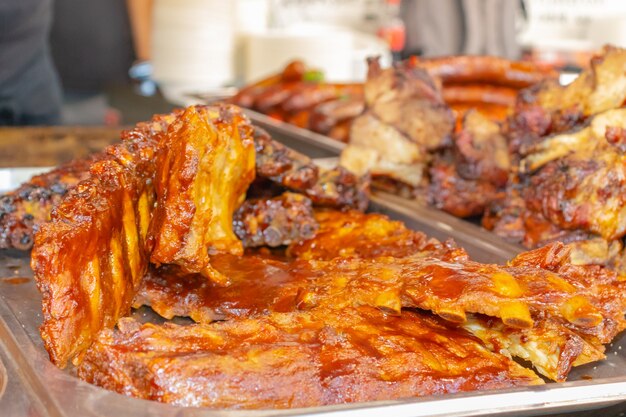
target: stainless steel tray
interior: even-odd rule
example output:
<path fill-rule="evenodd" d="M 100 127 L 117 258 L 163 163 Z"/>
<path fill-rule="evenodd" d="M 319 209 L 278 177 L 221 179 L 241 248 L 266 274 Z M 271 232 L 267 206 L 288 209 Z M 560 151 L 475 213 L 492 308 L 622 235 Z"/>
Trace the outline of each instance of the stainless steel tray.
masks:
<path fill-rule="evenodd" d="M 312 158 L 321 158 L 338 156 L 346 145 L 343 143 L 323 135 L 283 122 L 276 120 L 265 115 L 249 109 L 244 109 L 245 112 L 254 123 L 268 131 L 273 138 L 307 155 Z"/>
<path fill-rule="evenodd" d="M 28 254 L 15 251 L 0 251 L 0 362 L 0 378 L 6 379 L 7 383 L 0 382 L 0 416 L 7 417 L 30 415 L 38 417 L 118 416 L 235 416 L 239 417 L 284 415 L 331 416 L 421 416 L 536 415 L 570 411 L 591 410 L 616 404 L 626 399 L 626 348 L 626 335 L 617 339 L 608 349 L 607 360 L 579 368 L 572 372 L 569 382 L 560 384 L 552 383 L 539 387 L 433 396 L 407 400 L 352 404 L 338 406 L 291 410 L 229 411 L 197 408 L 180 408 L 169 405 L 126 397 L 88 384 L 75 377 L 71 370 L 60 370 L 50 363 L 39 336 L 38 327 L 41 321 L 40 296 L 32 278 Z M 499 262 L 513 256 L 520 248 L 502 243 L 494 236 L 476 226 L 426 207 L 414 206 L 392 195 L 376 194 L 373 198 L 371 209 L 405 222 L 408 226 L 441 239 L 452 237 L 467 249 L 474 258 L 489 262 Z M 40 168 L 0 170 L 0 175 L 17 181 L 40 170 Z M 150 309 L 142 309 L 133 313 L 140 318 L 152 317 Z"/>

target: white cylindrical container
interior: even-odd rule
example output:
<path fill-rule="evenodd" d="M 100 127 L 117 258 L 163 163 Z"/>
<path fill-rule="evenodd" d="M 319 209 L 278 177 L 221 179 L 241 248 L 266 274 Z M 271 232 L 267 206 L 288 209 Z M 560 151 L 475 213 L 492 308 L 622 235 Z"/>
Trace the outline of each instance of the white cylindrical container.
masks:
<path fill-rule="evenodd" d="M 282 30 L 271 30 L 265 33 L 249 34 L 245 41 L 245 57 L 244 64 L 245 81 L 249 82 L 279 71 L 291 60 L 300 59 L 312 67 L 322 70 L 325 74 L 327 79 L 335 81 L 347 81 L 353 78 L 352 53 L 354 46 L 354 35 L 349 31 L 334 27 L 310 26 Z"/>
<path fill-rule="evenodd" d="M 155 80 L 166 89 L 193 91 L 204 91 L 231 83 L 234 77 L 233 57 L 235 38 L 235 3 L 231 1 L 215 0 L 155 0 L 153 26 L 152 49 L 152 60 Z"/>

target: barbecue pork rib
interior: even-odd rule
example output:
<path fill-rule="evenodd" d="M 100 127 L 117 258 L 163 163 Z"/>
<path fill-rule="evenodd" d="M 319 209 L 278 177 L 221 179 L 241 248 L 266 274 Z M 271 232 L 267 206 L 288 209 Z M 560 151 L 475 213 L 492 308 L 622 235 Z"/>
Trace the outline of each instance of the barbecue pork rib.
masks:
<path fill-rule="evenodd" d="M 353 121 L 350 134 L 350 142 L 341 157 L 341 165 L 360 175 L 370 172 L 373 177 L 384 175 L 413 187 L 419 186 L 423 177 L 421 173 L 430 159 L 430 153 L 446 144 L 454 127 L 454 116 L 443 100 L 439 86 L 428 75 L 424 70 L 404 63 L 388 69 L 381 69 L 378 59 L 369 59 L 368 64 L 368 74 L 364 89 L 366 109 L 363 114 Z"/>
<path fill-rule="evenodd" d="M 367 305 L 394 315 L 403 314 L 401 309 L 416 307 L 431 311 L 471 332 L 498 351 L 529 360 L 544 376 L 559 381 L 564 380 L 572 367 L 602 359 L 605 344 L 624 328 L 625 286 L 613 272 L 599 266 L 571 264 L 571 248 L 557 243 L 520 255 L 507 266 L 485 265 L 470 261 L 464 251 L 449 243 L 445 245 L 404 228 L 402 224 L 376 214 L 324 212 L 317 215 L 321 226 L 316 237 L 290 246 L 289 255 L 297 257 L 280 260 L 257 255 L 236 259 L 216 258 L 216 267 L 223 273 L 234 277 L 231 287 L 221 288 L 200 278 L 162 269 L 149 272 L 135 301 L 134 306 L 149 305 L 163 317 L 188 316 L 203 324 L 216 319 L 229 319 L 296 310 L 337 309 Z M 335 241 L 337 246 L 327 247 L 326 243 Z"/>
<path fill-rule="evenodd" d="M 89 166 L 102 156 L 97 155 L 92 158 L 75 160 L 60 166 L 44 174 L 35 176 L 15 190 L 0 196 L 0 249 L 13 248 L 23 250 L 31 249 L 33 242 L 33 232 L 37 230 L 41 223 L 47 220 L 53 207 L 57 205 L 70 188 L 89 176 Z"/>
<path fill-rule="evenodd" d="M 31 264 L 43 299 L 43 323 L 41 327 L 41 334 L 52 361 L 58 366 L 62 367 L 91 344 L 94 336 L 101 328 L 114 326 L 118 318 L 129 312 L 131 302 L 148 266 L 148 259 L 144 247 L 151 206 L 154 200 L 152 188 L 114 159 L 97 162 L 90 168 L 90 178 L 78 184 L 52 212 L 51 221 L 42 225 L 35 238 Z"/>
<path fill-rule="evenodd" d="M 254 143 L 256 150 L 256 178 L 270 181 L 277 187 L 284 187 L 278 193 L 288 190 L 307 195 L 316 205 L 334 207 L 363 209 L 367 207 L 369 182 L 356 176 L 340 167 L 330 170 L 320 169 L 307 157 L 276 142 L 262 129 L 254 126 Z M 49 219 L 52 208 L 60 202 L 65 193 L 81 181 L 89 177 L 89 167 L 96 161 L 109 158 L 106 150 L 85 159 L 72 161 L 44 174 L 36 176 L 16 190 L 0 196 L 0 249 L 11 248 L 23 250 L 31 249 L 35 233 L 41 224 Z M 138 126 L 153 135 L 166 131 L 169 125 L 182 114 L 182 110 L 176 110 L 170 114 L 155 116 L 154 121 L 137 124 Z M 118 157 L 126 159 L 132 158 L 132 150 L 125 150 L 126 154 Z M 121 133 L 126 136 L 137 135 L 136 129 Z M 122 149 L 118 146 L 112 146 L 109 151 Z M 196 106 L 200 111 L 204 106 Z M 155 142 L 149 146 L 156 146 Z"/>
<path fill-rule="evenodd" d="M 436 155 L 429 169 L 430 180 L 429 191 L 430 203 L 434 206 L 458 217 L 469 217 L 482 215 L 485 210 L 506 186 L 511 166 L 506 139 L 500 132 L 500 126 L 476 110 L 471 110 L 465 113 L 458 131 L 454 133 L 452 146 Z"/>
<path fill-rule="evenodd" d="M 346 212 L 324 211 L 314 214 L 320 227 L 313 237 L 297 241 L 290 245 L 286 256 L 253 252 L 239 258 L 231 255 L 216 256 L 213 260 L 213 266 L 221 273 L 231 279 L 231 286 L 224 287 L 204 279 L 200 274 L 188 274 L 173 266 L 151 268 L 143 281 L 132 305 L 137 308 L 147 304 L 160 315 L 168 319 L 178 316 L 187 316 L 198 322 L 208 323 L 214 320 L 257 315 L 273 311 L 283 312 L 293 310 L 309 284 L 307 280 L 315 278 L 316 274 L 305 261 L 294 266 L 294 260 L 331 260 L 335 258 L 353 259 L 354 257 L 367 259 L 388 256 L 399 258 L 419 253 L 423 255 L 448 259 L 467 259 L 467 254 L 450 242 L 443 244 L 434 239 L 429 239 L 422 233 L 407 229 L 404 224 L 379 214 L 365 214 L 355 211 Z"/>
<path fill-rule="evenodd" d="M 234 106 L 192 107 L 185 110 L 170 127 L 160 143 L 157 155 L 157 170 L 154 181 L 157 200 L 148 235 L 148 249 L 152 264 L 178 264 L 187 272 L 201 274 L 225 285 L 229 281 L 210 266 L 210 256 L 219 253 L 243 254 L 243 247 L 233 230 L 233 214 L 245 198 L 246 191 L 255 176 L 255 153 L 253 139 L 253 127 L 245 116 Z"/>
<path fill-rule="evenodd" d="M 226 230 L 232 233 L 231 239 L 240 254 L 241 245 L 232 230 L 232 215 L 254 173 L 253 131 L 247 120 L 236 107 L 230 105 L 195 106 L 189 109 L 155 117 L 151 122 L 139 124 L 134 130 L 123 133 L 122 142 L 107 149 L 90 168 L 87 179 L 77 184 L 61 201 L 36 237 L 32 258 L 32 267 L 43 297 L 44 322 L 40 330 L 53 362 L 61 367 L 87 348 L 100 328 L 113 326 L 118 318 L 129 312 L 131 302 L 148 267 L 148 262 L 157 236 L 167 225 L 175 225 L 177 221 L 185 228 L 185 240 L 172 243 L 182 245 L 181 252 L 207 253 L 215 242 L 223 242 Z M 264 138 L 262 149 L 255 154 L 266 173 L 274 162 L 277 177 L 269 178 L 281 186 L 302 187 L 295 179 L 297 167 L 309 166 L 315 174 L 312 181 L 321 205 L 363 205 L 367 198 L 360 181 L 350 174 L 322 176 L 308 158 L 283 149 L 268 138 Z M 207 119 L 225 129 L 233 140 L 243 138 L 244 148 L 248 149 L 243 165 L 232 162 L 200 163 L 200 172 L 196 171 L 193 160 L 199 144 L 180 134 L 181 123 L 190 131 L 204 124 Z M 233 197 L 224 210 L 212 213 L 209 206 L 193 206 L 203 198 L 190 193 L 174 195 L 164 185 L 162 175 L 174 182 L 182 179 L 188 172 L 173 172 L 167 157 L 178 145 L 185 150 L 178 155 L 187 159 L 194 174 L 185 179 L 192 181 L 204 181 L 203 175 L 213 171 L 212 182 L 219 175 L 220 187 L 232 187 Z M 173 213 L 175 207 L 190 209 L 183 214 L 196 218 L 212 217 L 213 222 L 188 224 L 182 217 L 163 218 L 167 212 Z M 206 199 L 226 195 L 209 186 Z M 229 150 L 217 147 L 217 159 L 227 158 Z M 226 278 L 215 272 L 218 280 L 224 285 Z M 213 170 L 223 165 L 227 168 L 216 174 Z M 230 122 L 237 126 L 223 127 Z M 207 231 L 205 225 L 214 228 Z"/>
<path fill-rule="evenodd" d="M 105 330 L 89 350 L 78 371 L 79 376 L 87 381 L 127 395 L 181 405 L 220 408 L 295 408 L 367 401 L 386 400 L 452 392 L 540 384 L 544 383 L 535 374 L 502 355 L 487 350 L 479 341 L 460 329 L 452 329 L 440 320 L 425 313 L 406 311 L 400 316 L 391 316 L 371 307 L 362 306 L 354 308 L 272 314 L 251 319 L 233 320 L 206 325 L 142 325 L 126 318 L 119 323 L 120 330 Z"/>
<path fill-rule="evenodd" d="M 43 323 L 40 330 L 46 348 L 54 365 L 64 367 L 69 359 L 78 360 L 100 329 L 114 326 L 117 319 L 129 313 L 131 303 L 148 266 L 148 255 L 145 249 L 146 240 L 154 199 L 153 179 L 156 168 L 155 155 L 159 137 L 174 117 L 169 115 L 154 116 L 150 123 L 141 123 L 134 129 L 122 134 L 122 142 L 107 149 L 90 168 L 86 179 L 80 182 L 64 196 L 58 206 L 53 209 L 50 221 L 41 225 L 40 231 L 36 234 L 30 263 L 42 297 Z"/>
<path fill-rule="evenodd" d="M 318 226 L 314 216 L 311 199 L 299 194 L 287 192 L 277 197 L 267 198 L 247 199 L 235 213 L 233 225 L 236 235 L 242 242 L 244 247 L 250 248 L 262 246 L 275 247 L 286 245 L 313 237 Z"/>

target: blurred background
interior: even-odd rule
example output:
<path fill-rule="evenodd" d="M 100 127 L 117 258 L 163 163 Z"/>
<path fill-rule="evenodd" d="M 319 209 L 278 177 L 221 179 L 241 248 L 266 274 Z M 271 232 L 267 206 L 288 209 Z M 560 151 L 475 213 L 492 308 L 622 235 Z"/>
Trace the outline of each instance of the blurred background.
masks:
<path fill-rule="evenodd" d="M 0 3 L 0 125 L 64 124 L 77 125 L 121 125 L 133 123 L 186 102 L 190 94 L 229 95 L 237 87 L 280 71 L 289 61 L 297 58 L 320 70 L 332 81 L 362 81 L 365 77 L 367 56 L 380 55 L 384 65 L 413 55 L 426 56 L 469 54 L 485 54 L 532 61 L 574 72 L 605 43 L 626 46 L 626 2 L 617 0 L 235 0 L 21 0 Z"/>

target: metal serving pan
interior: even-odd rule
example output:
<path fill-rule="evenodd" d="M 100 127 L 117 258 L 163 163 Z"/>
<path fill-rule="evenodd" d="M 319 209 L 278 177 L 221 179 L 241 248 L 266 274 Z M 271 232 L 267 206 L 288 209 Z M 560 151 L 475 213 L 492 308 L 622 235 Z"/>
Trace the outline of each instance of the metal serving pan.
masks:
<path fill-rule="evenodd" d="M 41 417 L 167 416 L 194 417 L 256 417 L 280 415 L 288 416 L 295 415 L 340 417 L 365 416 L 466 416 L 495 415 L 499 416 L 552 415 L 557 412 L 591 410 L 616 404 L 626 399 L 626 341 L 626 335 L 619 338 L 608 348 L 607 360 L 575 369 L 567 383 L 549 383 L 544 386 L 494 391 L 482 391 L 394 401 L 377 402 L 292 410 L 231 411 L 196 408 L 181 408 L 156 402 L 134 399 L 87 384 L 74 376 L 72 370 L 60 370 L 50 363 L 39 336 L 38 327 L 41 321 L 40 296 L 36 288 L 29 265 L 29 255 L 18 251 L 0 251 L 0 417 L 28 416 Z M 408 226 L 425 232 L 439 238 L 453 237 L 476 257 L 482 256 L 486 261 L 498 261 L 513 255 L 519 248 L 506 246 L 493 240 L 494 236 L 478 227 L 452 217 L 448 218 L 431 209 L 396 204 L 397 197 L 379 194 L 374 196 L 371 209 L 383 212 L 391 217 L 406 222 Z M 19 181 L 42 170 L 40 169 L 0 169 L 3 185 L 16 181 L 12 186 L 17 186 Z M 144 308 L 133 313 L 139 320 L 155 319 L 151 310 Z"/>

